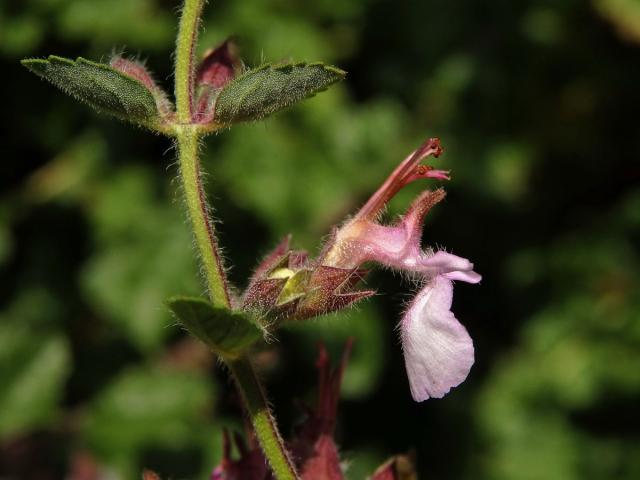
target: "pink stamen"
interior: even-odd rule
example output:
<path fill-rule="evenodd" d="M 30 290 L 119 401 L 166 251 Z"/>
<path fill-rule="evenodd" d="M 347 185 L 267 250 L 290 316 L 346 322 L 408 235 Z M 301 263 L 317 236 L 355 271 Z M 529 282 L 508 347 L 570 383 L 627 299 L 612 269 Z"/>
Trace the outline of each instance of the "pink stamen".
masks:
<path fill-rule="evenodd" d="M 449 179 L 448 172 L 440 170 L 435 170 L 431 167 L 424 165 L 419 165 L 420 161 L 428 156 L 433 156 L 437 158 L 443 151 L 438 138 L 431 138 L 426 141 L 415 151 L 404 160 L 391 174 L 384 183 L 372 196 L 357 214 L 355 218 L 368 218 L 373 219 L 396 194 L 405 186 L 415 180 L 422 178 L 426 178 Z"/>
<path fill-rule="evenodd" d="M 449 171 L 443 170 L 435 170 L 432 166 L 426 165 L 418 165 L 413 172 L 412 172 L 405 178 L 406 182 L 405 186 L 406 185 L 416 180 L 426 178 L 431 178 L 443 180 L 450 180 Z"/>

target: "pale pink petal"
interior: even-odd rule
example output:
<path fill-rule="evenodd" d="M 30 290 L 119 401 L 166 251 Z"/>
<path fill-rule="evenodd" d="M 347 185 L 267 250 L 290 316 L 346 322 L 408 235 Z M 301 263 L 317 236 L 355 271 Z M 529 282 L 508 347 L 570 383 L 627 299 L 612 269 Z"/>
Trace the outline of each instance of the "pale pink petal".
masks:
<path fill-rule="evenodd" d="M 482 279 L 482 276 L 474 271 L 455 271 L 453 272 L 446 273 L 442 275 L 450 280 L 457 280 L 462 281 L 473 284 L 479 283 Z"/>
<path fill-rule="evenodd" d="M 429 398 L 440 398 L 465 380 L 474 362 L 474 349 L 472 341 L 464 326 L 460 324 L 450 310 L 452 302 L 452 281 L 442 276 L 437 276 L 420 291 L 406 312 L 401 323 L 401 333 L 405 362 L 412 395 L 415 401 L 421 402 Z"/>
<path fill-rule="evenodd" d="M 473 271 L 473 263 L 466 259 L 443 251 L 439 251 L 434 254 L 429 256 L 423 255 L 418 265 L 415 270 L 421 272 L 431 278 L 442 275 L 451 280 L 459 280 L 471 283 L 477 283 L 481 280 L 481 276 Z"/>
<path fill-rule="evenodd" d="M 473 269 L 473 264 L 467 259 L 443 251 L 439 251 L 422 261 L 421 265 L 425 267 L 432 267 L 437 269 L 441 273 L 446 273 L 456 271 L 469 271 Z"/>

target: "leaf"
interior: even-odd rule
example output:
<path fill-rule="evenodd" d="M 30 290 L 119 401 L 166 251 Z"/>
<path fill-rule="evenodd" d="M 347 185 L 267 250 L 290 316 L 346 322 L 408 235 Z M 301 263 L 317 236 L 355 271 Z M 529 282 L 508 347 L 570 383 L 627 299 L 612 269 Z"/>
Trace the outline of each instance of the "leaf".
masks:
<path fill-rule="evenodd" d="M 27 59 L 20 61 L 24 66 L 37 75 L 47 80 L 68 94 L 79 100 L 88 104 L 98 111 L 107 113 L 131 122 L 149 125 L 159 121 L 160 116 L 153 94 L 139 81 L 126 75 L 107 65 L 93 62 L 80 57 L 76 61 L 52 55 L 45 59 Z"/>
<path fill-rule="evenodd" d="M 256 120 L 267 116 L 324 90 L 332 84 L 342 80 L 347 73 L 339 69 L 319 63 L 294 63 L 296 64 L 273 65 L 269 64 L 249 71 L 235 79 L 224 87 L 217 98 L 215 110 L 215 120 L 219 123 L 231 123 L 250 120 Z"/>
<path fill-rule="evenodd" d="M 65 381 L 70 369 L 70 356 L 67 343 L 63 337 L 56 334 L 46 335 L 42 332 L 37 333 L 30 330 L 28 326 L 11 322 L 0 326 L 0 400 L 0 439 L 46 425 L 54 418 L 58 410 L 58 402 L 63 394 Z"/>
<path fill-rule="evenodd" d="M 264 335 L 261 330 L 247 315 L 212 306 L 210 302 L 200 298 L 190 297 L 175 297 L 168 300 L 167 304 L 178 320 L 190 333 L 202 341 L 224 358 L 233 358 L 237 357 Z"/>

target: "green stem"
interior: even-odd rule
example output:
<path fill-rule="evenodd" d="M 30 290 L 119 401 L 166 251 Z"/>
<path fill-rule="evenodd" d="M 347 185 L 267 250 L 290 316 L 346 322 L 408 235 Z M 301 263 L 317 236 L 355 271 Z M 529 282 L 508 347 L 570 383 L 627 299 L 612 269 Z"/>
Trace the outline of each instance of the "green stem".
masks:
<path fill-rule="evenodd" d="M 175 82 L 176 105 L 178 125 L 173 126 L 178 148 L 180 174 L 189 216 L 205 274 L 210 298 L 214 305 L 231 310 L 232 306 L 228 285 L 218 246 L 213 223 L 210 216 L 202 181 L 198 156 L 198 147 L 199 139 L 203 132 L 193 123 L 194 53 L 197 41 L 198 28 L 204 0 L 185 0 L 181 16 L 176 49 Z M 267 400 L 262 386 L 256 376 L 248 357 L 235 360 L 226 360 L 244 401 L 245 407 L 254 427 L 257 438 L 277 480 L 296 480 L 298 477 L 269 409 Z"/>
<path fill-rule="evenodd" d="M 198 30 L 202 9 L 204 4 L 204 0 L 185 0 L 181 15 L 176 47 L 175 82 L 175 90 L 177 117 L 178 122 L 184 124 L 190 123 L 192 118 L 194 80 L 194 60 L 197 41 Z"/>
<path fill-rule="evenodd" d="M 211 301 L 214 305 L 231 310 L 231 303 L 225 274 L 218 248 L 214 229 L 209 214 L 200 174 L 198 158 L 198 132 L 188 127 L 181 127 L 177 135 L 181 179 L 192 226 L 206 276 Z M 236 360 L 225 359 L 231 371 L 242 397 L 245 408 L 253 425 L 257 438 L 277 480 L 294 480 L 298 478 L 281 436 L 278 431 L 275 421 L 270 412 L 264 390 L 247 356 Z"/>
<path fill-rule="evenodd" d="M 298 479 L 294 465 L 285 448 L 274 419 L 268 407 L 268 403 L 263 389 L 248 358 L 247 357 L 227 363 L 242 394 L 244 403 L 253 424 L 256 436 L 265 455 L 272 469 L 274 476 L 279 480 L 294 480 Z"/>
<path fill-rule="evenodd" d="M 213 304 L 221 308 L 231 309 L 231 303 L 226 276 L 218 246 L 213 223 L 210 215 L 202 182 L 198 154 L 198 134 L 184 126 L 177 135 L 179 158 L 180 174 L 189 216 L 202 262 L 210 298 Z"/>

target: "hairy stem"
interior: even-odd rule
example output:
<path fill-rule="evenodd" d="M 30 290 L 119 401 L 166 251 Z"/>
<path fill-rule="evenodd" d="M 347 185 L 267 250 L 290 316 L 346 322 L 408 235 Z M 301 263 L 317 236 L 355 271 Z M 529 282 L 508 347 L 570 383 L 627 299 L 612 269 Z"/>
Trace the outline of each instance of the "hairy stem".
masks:
<path fill-rule="evenodd" d="M 244 403 L 254 427 L 256 436 L 265 455 L 272 469 L 274 476 L 279 480 L 294 480 L 298 479 L 297 473 L 277 428 L 275 421 L 269 409 L 267 400 L 263 389 L 248 358 L 245 357 L 228 363 L 238 387 L 242 394 Z"/>
<path fill-rule="evenodd" d="M 177 135 L 178 142 L 180 173 L 191 224 L 202 261 L 211 301 L 216 306 L 229 309 L 232 307 L 226 278 L 202 184 L 198 158 L 198 132 L 187 127 L 182 127 Z M 294 480 L 298 478 L 268 405 L 264 390 L 247 356 L 236 360 L 226 360 L 242 397 L 245 408 L 254 428 L 257 438 L 277 480 Z"/>
<path fill-rule="evenodd" d="M 190 220 L 203 266 L 210 298 L 213 304 L 219 307 L 230 309 L 231 303 L 226 276 L 224 271 L 215 233 L 214 225 L 210 216 L 202 181 L 198 156 L 198 135 L 185 127 L 178 135 L 178 143 L 180 174 Z"/>
<path fill-rule="evenodd" d="M 178 148 L 180 174 L 189 216 L 205 274 L 210 298 L 213 304 L 222 308 L 233 309 L 227 280 L 202 182 L 198 153 L 198 142 L 202 133 L 193 121 L 194 60 L 200 17 L 205 0 L 185 0 L 181 16 L 176 49 L 175 82 L 176 107 L 178 124 L 174 130 Z M 257 438 L 277 480 L 296 480 L 298 477 L 269 409 L 263 387 L 257 378 L 248 357 L 235 360 L 226 360 L 243 399 L 245 407 L 254 427 Z"/>
<path fill-rule="evenodd" d="M 179 123 L 185 124 L 191 122 L 192 118 L 193 101 L 194 79 L 194 61 L 200 18 L 203 6 L 205 0 L 185 0 L 180 21 L 176 47 L 175 74 L 175 90 L 177 117 Z"/>

